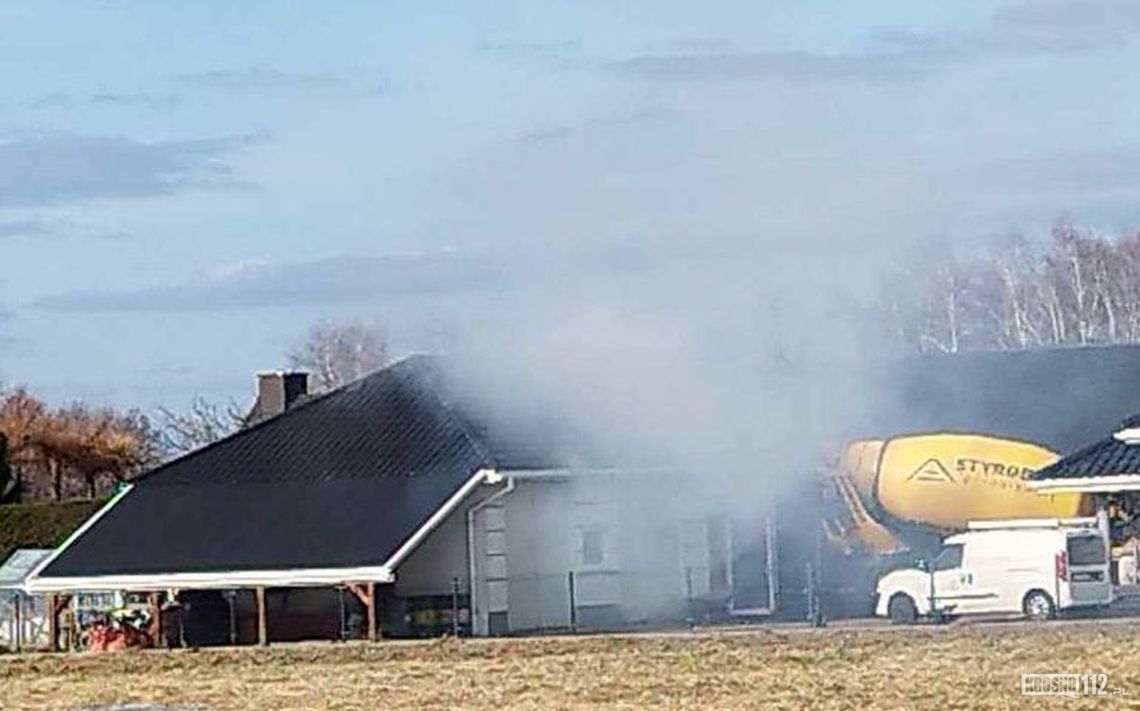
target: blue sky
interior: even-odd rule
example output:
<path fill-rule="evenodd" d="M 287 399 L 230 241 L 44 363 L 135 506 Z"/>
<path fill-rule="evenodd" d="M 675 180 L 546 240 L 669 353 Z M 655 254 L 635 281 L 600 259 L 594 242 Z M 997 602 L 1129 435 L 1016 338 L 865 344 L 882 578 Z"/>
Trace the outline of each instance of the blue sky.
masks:
<path fill-rule="evenodd" d="M 833 278 L 882 263 L 900 246 L 930 238 L 977 246 L 1018 227 L 1032 232 L 1065 215 L 1113 232 L 1140 225 L 1140 105 L 1134 91 L 1140 68 L 1140 5 L 1126 0 L 1042 0 L 1031 2 L 439 2 L 232 3 L 8 2 L 0 6 L 0 329 L 0 380 L 26 383 L 57 403 L 73 399 L 144 407 L 247 396 L 255 370 L 279 365 L 289 344 L 317 317 L 358 318 L 386 328 L 397 353 L 514 337 L 618 300 L 652 309 L 679 296 L 641 287 L 665 273 L 684 283 L 722 281 L 702 265 L 746 254 L 766 264 L 788 257 L 786 272 L 814 257 L 840 266 L 822 271 Z"/>

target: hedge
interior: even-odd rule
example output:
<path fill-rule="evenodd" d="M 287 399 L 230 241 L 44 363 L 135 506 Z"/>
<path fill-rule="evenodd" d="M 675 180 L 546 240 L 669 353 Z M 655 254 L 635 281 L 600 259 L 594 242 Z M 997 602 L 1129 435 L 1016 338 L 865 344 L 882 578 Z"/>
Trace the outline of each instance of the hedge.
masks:
<path fill-rule="evenodd" d="M 66 502 L 0 505 L 0 562 L 4 561 L 16 548 L 54 548 L 61 544 L 68 536 L 105 503 L 101 500 L 82 500 Z"/>

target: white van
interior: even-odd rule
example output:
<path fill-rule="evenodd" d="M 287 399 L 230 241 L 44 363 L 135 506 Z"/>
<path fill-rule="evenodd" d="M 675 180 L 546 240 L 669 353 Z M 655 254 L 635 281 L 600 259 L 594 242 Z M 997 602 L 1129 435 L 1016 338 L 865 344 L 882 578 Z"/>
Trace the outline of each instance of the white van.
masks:
<path fill-rule="evenodd" d="M 1051 619 L 1061 610 L 1108 605 L 1113 595 L 1106 542 L 1092 519 L 1044 519 L 1036 520 L 970 523 L 970 531 L 945 538 L 941 552 L 930 563 L 886 573 L 878 582 L 876 614 L 898 623 L 911 623 L 920 617 L 943 618 L 976 613 L 1020 613 L 1033 620 Z"/>

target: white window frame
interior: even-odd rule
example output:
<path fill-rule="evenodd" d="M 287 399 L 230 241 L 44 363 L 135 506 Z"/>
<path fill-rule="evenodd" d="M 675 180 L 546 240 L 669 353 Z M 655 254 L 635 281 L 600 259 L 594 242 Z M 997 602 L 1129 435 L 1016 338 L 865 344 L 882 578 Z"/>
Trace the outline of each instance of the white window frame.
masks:
<path fill-rule="evenodd" d="M 585 523 L 574 526 L 574 547 L 573 556 L 575 570 L 583 571 L 596 571 L 612 569 L 615 565 L 612 547 L 613 527 L 602 523 Z M 600 540 L 601 560 L 595 563 L 586 561 L 586 540 L 587 534 L 597 534 Z"/>

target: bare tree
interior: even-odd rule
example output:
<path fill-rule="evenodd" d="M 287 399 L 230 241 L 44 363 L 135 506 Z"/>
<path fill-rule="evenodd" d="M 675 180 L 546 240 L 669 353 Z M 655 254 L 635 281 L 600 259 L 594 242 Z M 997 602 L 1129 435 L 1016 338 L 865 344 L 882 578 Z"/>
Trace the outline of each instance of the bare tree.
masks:
<path fill-rule="evenodd" d="M 995 349 L 1028 348 L 1051 345 L 1080 345 L 1140 342 L 1140 232 L 1114 239 L 1094 231 L 1060 223 L 1051 230 L 1047 246 L 1036 245 L 1021 235 L 1013 235 L 988 260 L 960 261 L 944 250 L 927 249 L 918 261 L 884 278 L 878 313 L 888 333 L 908 347 L 923 351 L 951 351 L 981 348 Z"/>
<path fill-rule="evenodd" d="M 311 326 L 306 334 L 287 355 L 291 367 L 311 372 L 314 391 L 321 392 L 329 390 L 361 377 L 384 366 L 388 361 L 386 337 L 379 329 L 365 325 L 359 321 L 341 322 L 322 320 Z"/>
<path fill-rule="evenodd" d="M 15 500 L 19 493 L 19 482 L 13 471 L 8 458 L 8 441 L 6 436 L 0 431 L 0 505 Z"/>
<path fill-rule="evenodd" d="M 1061 311 L 1068 317 L 1076 344 L 1085 345 L 1096 341 L 1098 336 L 1098 318 L 1101 314 L 1102 306 L 1095 288 L 1093 272 L 1096 259 L 1096 238 L 1079 230 L 1073 226 L 1063 223 L 1054 227 L 1049 251 L 1046 256 L 1047 276 L 1053 283 L 1054 291 L 1061 304 Z"/>
<path fill-rule="evenodd" d="M 997 318 L 985 312 L 994 299 L 992 293 L 998 286 L 990 267 L 984 263 L 960 261 L 948 245 L 930 245 L 913 255 L 902 272 L 889 281 L 882 303 L 888 308 L 887 321 L 895 338 L 902 338 L 922 352 L 955 352 L 980 345 L 989 337 Z"/>
<path fill-rule="evenodd" d="M 164 407 L 158 408 L 157 432 L 162 449 L 167 456 L 178 456 L 198 449 L 228 436 L 244 425 L 245 418 L 238 406 L 232 402 L 225 406 L 210 402 L 199 396 L 194 398 L 189 409 L 183 412 L 176 412 Z"/>
<path fill-rule="evenodd" d="M 1041 286 L 1041 278 L 1037 255 L 1029 241 L 1021 233 L 1013 233 L 1002 245 L 993 258 L 993 268 L 1002 292 L 998 301 L 990 305 L 996 312 L 993 317 L 1001 326 L 1000 330 L 999 345 L 1004 348 L 1027 348 L 1040 345 L 1045 342 L 1044 324 L 1047 318 Z"/>
<path fill-rule="evenodd" d="M 1122 238 L 1116 245 L 1115 256 L 1117 267 L 1116 275 L 1118 280 L 1117 289 L 1123 325 L 1122 338 L 1130 343 L 1140 341 L 1140 233 L 1134 233 Z"/>

